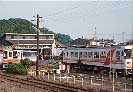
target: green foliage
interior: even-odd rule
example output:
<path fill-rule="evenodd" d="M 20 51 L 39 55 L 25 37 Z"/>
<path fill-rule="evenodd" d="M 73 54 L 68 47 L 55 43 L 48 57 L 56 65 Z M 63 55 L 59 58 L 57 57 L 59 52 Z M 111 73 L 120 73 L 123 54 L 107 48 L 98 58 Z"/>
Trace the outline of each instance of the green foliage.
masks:
<path fill-rule="evenodd" d="M 7 20 L 3 19 L 5 20 L 0 20 L 0 35 L 3 35 L 5 33 L 12 33 L 10 32 L 14 33 L 12 32 L 19 33 L 35 33 L 35 31 L 33 27 L 32 28 L 33 24 L 27 20 L 18 18 L 11 18 Z"/>
<path fill-rule="evenodd" d="M 66 45 L 70 43 L 71 40 L 72 42 L 72 40 L 69 35 L 62 34 L 58 33 L 57 35 L 56 33 L 56 40 L 60 42 L 61 43 Z"/>
<path fill-rule="evenodd" d="M 18 63 L 9 63 L 8 68 L 6 70 L 7 73 L 22 74 L 26 74 L 27 73 L 26 69 L 22 64 Z"/>
<path fill-rule="evenodd" d="M 18 33 L 22 34 L 20 33 L 25 34 L 23 33 L 29 34 L 30 33 L 31 34 L 36 33 L 35 27 L 34 29 L 33 26 L 35 26 L 33 23 L 25 19 L 15 18 L 11 18 L 7 20 L 4 20 L 6 19 L 0 20 L 0 36 L 1 36 L 5 33 Z M 40 28 L 41 33 L 48 34 L 55 34 L 55 39 L 59 42 L 66 45 L 69 44 L 70 41 L 72 40 L 69 35 L 61 34 L 59 33 L 57 34 L 52 31 L 48 30 L 50 29 L 44 28 Z"/>
<path fill-rule="evenodd" d="M 16 63 L 9 63 L 8 66 L 9 67 L 5 70 L 9 73 L 12 73 L 16 71 L 16 65 L 17 67 Z"/>
<path fill-rule="evenodd" d="M 24 59 L 23 61 L 22 59 L 20 63 L 10 63 L 8 64 L 8 68 L 6 70 L 7 73 L 22 74 L 27 74 L 27 71 L 31 64 L 31 61 L 28 59 Z"/>
<path fill-rule="evenodd" d="M 26 68 L 28 69 L 30 66 L 32 62 L 32 61 L 26 58 L 27 59 L 21 60 L 21 62 L 20 63 Z"/>
<path fill-rule="evenodd" d="M 27 72 L 27 68 L 25 67 L 20 63 L 18 63 L 16 67 L 16 72 L 14 73 L 21 74 L 26 74 Z"/>

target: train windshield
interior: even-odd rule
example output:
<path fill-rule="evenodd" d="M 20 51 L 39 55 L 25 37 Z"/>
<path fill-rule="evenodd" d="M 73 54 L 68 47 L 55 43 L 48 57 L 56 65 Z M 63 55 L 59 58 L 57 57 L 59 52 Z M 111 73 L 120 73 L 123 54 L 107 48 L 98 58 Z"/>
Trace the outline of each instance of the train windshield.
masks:
<path fill-rule="evenodd" d="M 131 59 L 132 53 L 132 49 L 124 49 L 124 58 L 127 59 Z"/>
<path fill-rule="evenodd" d="M 36 55 L 36 51 L 24 51 L 23 54 L 24 57 L 35 57 Z"/>

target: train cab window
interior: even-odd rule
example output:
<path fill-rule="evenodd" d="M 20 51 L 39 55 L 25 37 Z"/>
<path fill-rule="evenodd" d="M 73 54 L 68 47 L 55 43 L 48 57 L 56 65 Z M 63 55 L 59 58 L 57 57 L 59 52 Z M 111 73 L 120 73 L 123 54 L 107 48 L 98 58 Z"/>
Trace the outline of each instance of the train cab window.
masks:
<path fill-rule="evenodd" d="M 131 59 L 132 53 L 132 49 L 124 49 L 124 59 Z"/>
<path fill-rule="evenodd" d="M 4 51 L 3 58 L 6 59 L 7 59 L 7 51 Z"/>
<path fill-rule="evenodd" d="M 12 57 L 12 52 L 9 52 L 9 57 Z"/>
<path fill-rule="evenodd" d="M 17 52 L 18 51 L 13 51 L 13 58 L 17 58 L 18 57 Z"/>
<path fill-rule="evenodd" d="M 116 51 L 116 59 L 120 59 L 120 51 Z"/>

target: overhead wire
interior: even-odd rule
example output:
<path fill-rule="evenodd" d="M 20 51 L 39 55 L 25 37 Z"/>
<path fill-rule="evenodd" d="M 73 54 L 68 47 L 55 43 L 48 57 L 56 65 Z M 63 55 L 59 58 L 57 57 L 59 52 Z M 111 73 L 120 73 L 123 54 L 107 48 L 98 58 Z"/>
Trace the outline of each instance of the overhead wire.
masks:
<path fill-rule="evenodd" d="M 110 4 L 105 5 L 105 6 L 96 2 L 95 2 L 94 1 L 92 6 L 89 2 L 88 5 L 88 6 L 87 5 L 83 6 L 82 5 L 80 6 L 76 6 L 69 8 L 65 8 L 67 9 L 60 10 L 51 14 L 49 14 L 46 16 L 47 22 L 51 23 L 48 21 L 55 21 L 56 23 L 57 24 L 53 26 L 59 25 L 63 23 L 68 23 L 72 20 L 72 16 L 76 16 L 73 18 L 78 18 L 83 21 L 85 22 L 86 21 L 86 17 L 93 17 L 94 19 L 94 16 L 100 16 L 104 15 L 105 16 L 111 14 L 127 14 L 122 12 L 127 12 L 123 10 L 128 10 L 132 8 L 133 8 L 133 2 L 129 3 L 131 2 L 117 2 Z M 121 34 L 98 34 L 101 35 L 123 35 Z M 96 6 L 95 10 L 94 8 L 93 10 L 92 7 L 95 3 Z M 89 8 L 85 8 L 87 7 L 90 6 Z M 124 34 L 127 35 L 131 35 L 129 34 Z M 86 13 L 83 13 L 84 12 Z"/>
<path fill-rule="evenodd" d="M 126 4 L 126 7 L 123 7 L 119 2 L 118 5 L 114 5 L 115 6 L 110 8 L 112 9 L 106 9 L 110 6 L 113 6 L 111 5 L 107 5 L 105 4 L 104 8 L 103 5 L 96 6 L 97 8 L 97 10 L 93 9 L 92 10 L 87 8 L 88 10 L 87 12 L 86 10 L 87 14 L 88 15 L 84 15 L 87 16 L 92 15 L 93 16 L 98 15 L 98 16 L 112 13 L 112 11 L 116 10 L 118 12 L 114 12 L 116 13 L 120 12 L 117 10 L 122 10 L 126 8 L 132 7 L 133 9 L 133 4 L 129 5 L 131 4 L 127 2 L 128 3 L 123 2 L 125 6 Z M 75 6 L 71 8 L 67 8 L 56 12 L 52 14 L 48 14 L 47 18 L 48 17 L 56 18 L 54 17 L 62 18 L 61 15 L 63 14 L 64 19 L 65 18 L 64 14 L 66 14 L 66 17 L 68 15 L 72 15 L 72 13 L 75 13 L 78 11 L 75 12 L 75 10 L 79 10 L 78 12 L 80 12 L 78 14 L 82 15 L 83 13 L 78 9 L 81 9 L 82 7 L 86 7 L 88 5 L 83 6 L 82 5 L 79 7 L 80 6 Z M 122 6 L 122 8 L 118 8 L 121 6 Z M 89 8 L 92 6 L 91 4 Z M 103 7 L 100 9 L 98 8 Z M 81 10 L 83 11 L 86 9 Z M 90 3 L 88 3 L 89 6 Z M 113 3 L 114 4 L 117 2 Z M 117 8 L 115 7 L 117 6 Z M 89 11 L 90 10 L 92 11 Z"/>

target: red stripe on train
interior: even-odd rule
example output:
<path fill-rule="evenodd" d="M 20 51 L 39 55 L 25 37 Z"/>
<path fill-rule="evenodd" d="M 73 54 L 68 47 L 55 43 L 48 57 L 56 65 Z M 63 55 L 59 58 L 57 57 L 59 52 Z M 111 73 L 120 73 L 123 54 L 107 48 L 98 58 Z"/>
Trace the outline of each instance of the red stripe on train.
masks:
<path fill-rule="evenodd" d="M 104 64 L 102 65 L 109 65 L 112 59 L 115 49 L 111 49 L 107 54 L 107 56 Z"/>

